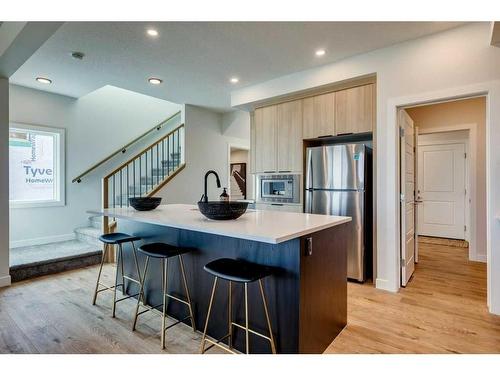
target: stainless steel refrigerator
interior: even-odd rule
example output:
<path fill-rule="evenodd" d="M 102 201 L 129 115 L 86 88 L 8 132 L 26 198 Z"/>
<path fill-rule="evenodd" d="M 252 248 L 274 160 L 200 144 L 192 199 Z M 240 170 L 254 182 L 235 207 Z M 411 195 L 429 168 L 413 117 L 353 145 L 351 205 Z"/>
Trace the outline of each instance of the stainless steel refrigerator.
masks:
<path fill-rule="evenodd" d="M 347 250 L 348 260 L 347 278 L 363 282 L 371 275 L 372 235 L 372 228 L 371 149 L 364 144 L 354 143 L 350 144 L 338 144 L 306 148 L 305 212 L 309 213 L 346 216 L 352 217 L 352 221 L 349 226 L 348 246 Z"/>

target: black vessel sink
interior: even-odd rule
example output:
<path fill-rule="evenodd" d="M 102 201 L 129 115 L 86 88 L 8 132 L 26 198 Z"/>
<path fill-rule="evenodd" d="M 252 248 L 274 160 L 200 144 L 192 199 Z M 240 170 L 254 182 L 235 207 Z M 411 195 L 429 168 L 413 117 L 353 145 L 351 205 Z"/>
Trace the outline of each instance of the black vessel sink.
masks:
<path fill-rule="evenodd" d="M 201 213 L 206 217 L 210 219 L 217 220 L 232 220 L 236 219 L 242 215 L 246 211 L 248 206 L 248 202 L 242 202 L 232 201 L 226 202 L 214 201 L 210 201 L 206 202 L 200 201 L 198 203 L 198 207 Z"/>
<path fill-rule="evenodd" d="M 160 197 L 133 197 L 129 198 L 129 204 L 135 209 L 139 211 L 149 211 L 155 209 L 161 202 L 162 198 Z"/>

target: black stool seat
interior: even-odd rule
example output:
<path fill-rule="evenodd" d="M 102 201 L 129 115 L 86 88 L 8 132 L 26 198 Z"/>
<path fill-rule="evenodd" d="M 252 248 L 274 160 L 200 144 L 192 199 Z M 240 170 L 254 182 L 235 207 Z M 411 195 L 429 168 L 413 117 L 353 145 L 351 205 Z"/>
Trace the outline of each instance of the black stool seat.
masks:
<path fill-rule="evenodd" d="M 151 243 L 145 244 L 139 247 L 138 251 L 150 257 L 159 258 L 168 258 L 180 255 L 191 251 L 191 249 L 187 248 L 174 246 L 169 244 L 163 243 L 157 242 L 159 243 Z"/>
<path fill-rule="evenodd" d="M 128 242 L 137 241 L 141 239 L 140 237 L 128 235 L 128 234 L 116 232 L 117 233 L 112 233 L 104 234 L 99 237 L 99 240 L 107 244 L 118 244 Z"/>
<path fill-rule="evenodd" d="M 270 275 L 272 272 L 270 267 L 264 266 L 246 261 L 227 258 L 220 258 L 209 263 L 204 266 L 204 270 L 217 277 L 231 281 L 245 283 L 249 283 L 263 278 Z"/>

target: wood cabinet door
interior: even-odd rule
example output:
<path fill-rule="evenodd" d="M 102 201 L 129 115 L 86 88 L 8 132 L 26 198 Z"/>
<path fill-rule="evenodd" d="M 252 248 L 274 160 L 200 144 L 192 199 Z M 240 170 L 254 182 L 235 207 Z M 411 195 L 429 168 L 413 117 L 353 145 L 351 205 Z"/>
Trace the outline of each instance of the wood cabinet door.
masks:
<path fill-rule="evenodd" d="M 302 172 L 303 159 L 302 155 L 303 151 L 302 136 L 302 100 L 291 101 L 277 105 L 278 118 L 277 125 L 277 167 L 279 172 Z"/>
<path fill-rule="evenodd" d="M 254 114 L 255 130 L 255 170 L 257 173 L 268 172 L 275 172 L 277 169 L 277 117 L 277 105 L 265 107 L 256 109 Z"/>
<path fill-rule="evenodd" d="M 251 174 L 256 173 L 256 152 L 255 147 L 256 141 L 255 120 L 255 113 L 251 111 L 250 116 L 250 146 L 251 144 L 250 151 L 250 161 L 249 170 Z"/>
<path fill-rule="evenodd" d="M 336 92 L 335 111 L 335 118 L 336 134 L 371 132 L 373 129 L 375 121 L 375 84 L 370 84 Z"/>
<path fill-rule="evenodd" d="M 303 139 L 316 138 L 322 136 L 335 135 L 335 111 L 336 93 L 333 92 L 303 99 Z"/>

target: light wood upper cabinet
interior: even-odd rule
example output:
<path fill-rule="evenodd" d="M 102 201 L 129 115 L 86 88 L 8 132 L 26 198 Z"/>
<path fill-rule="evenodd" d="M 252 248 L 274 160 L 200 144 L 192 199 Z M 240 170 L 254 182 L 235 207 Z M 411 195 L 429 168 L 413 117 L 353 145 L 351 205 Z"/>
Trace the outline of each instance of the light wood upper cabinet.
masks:
<path fill-rule="evenodd" d="M 255 142 L 253 146 L 255 150 L 255 173 L 266 172 L 273 172 L 277 170 L 277 126 L 278 116 L 277 105 L 265 107 L 256 109 L 254 114 Z"/>
<path fill-rule="evenodd" d="M 298 100 L 279 104 L 277 107 L 278 114 L 277 129 L 277 168 L 278 172 L 292 171 L 297 172 L 302 170 L 303 159 L 302 155 L 303 151 L 302 136 L 302 100 Z"/>
<path fill-rule="evenodd" d="M 249 169 L 250 173 L 256 173 L 256 152 L 255 148 L 256 142 L 255 119 L 255 113 L 251 111 L 250 116 L 250 145 L 251 145 L 249 153 L 250 157 L 250 164 Z"/>
<path fill-rule="evenodd" d="M 316 138 L 322 136 L 335 135 L 335 113 L 336 93 L 333 92 L 303 99 L 303 139 Z"/>
<path fill-rule="evenodd" d="M 336 92 L 335 105 L 335 120 L 336 134 L 349 133 L 353 133 L 372 132 L 375 122 L 375 84 L 370 84 Z"/>

